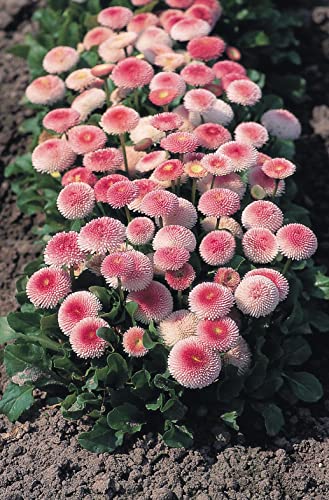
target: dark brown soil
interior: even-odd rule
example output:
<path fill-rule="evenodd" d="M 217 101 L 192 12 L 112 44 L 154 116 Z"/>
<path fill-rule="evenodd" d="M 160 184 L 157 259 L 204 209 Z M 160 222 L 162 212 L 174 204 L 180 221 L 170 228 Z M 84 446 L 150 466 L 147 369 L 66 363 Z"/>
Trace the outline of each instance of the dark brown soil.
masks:
<path fill-rule="evenodd" d="M 326 400 L 311 408 L 300 408 L 290 415 L 285 436 L 277 438 L 270 444 L 257 447 L 250 445 L 242 434 L 233 436 L 221 426 L 217 430 L 217 437 L 201 437 L 193 450 L 169 450 L 155 435 L 147 434 L 113 455 L 94 455 L 80 448 L 76 439 L 77 433 L 87 427 L 84 423 L 77 424 L 64 420 L 57 409 L 46 408 L 29 416 L 30 422 L 11 424 L 0 416 L 0 500 L 61 499 L 65 498 L 95 500 L 108 498 L 165 500 L 176 499 L 219 500 L 223 499 L 324 500 L 329 498 L 329 404 L 327 371 L 328 342 L 318 335 L 313 339 L 316 355 L 312 366 L 326 387 Z M 328 80 L 329 76 L 328 41 L 329 11 L 315 12 L 315 19 L 321 18 L 321 24 L 312 24 L 310 16 L 306 11 L 309 21 L 301 34 L 304 63 L 303 72 L 309 83 L 309 100 L 294 110 L 303 122 L 304 134 L 297 146 L 297 162 L 303 166 L 299 173 L 298 185 L 302 188 L 301 201 L 312 210 L 313 222 L 320 240 L 319 262 L 328 262 L 329 235 L 328 199 L 326 192 L 329 178 L 327 150 L 329 142 Z M 0 190 L 2 213 L 0 239 L 4 244 L 2 252 L 2 314 L 14 307 L 14 279 L 19 273 L 24 263 L 29 261 L 35 253 L 30 219 L 20 216 L 14 204 L 14 197 L 9 194 L 8 183 L 3 183 Z M 27 144 L 26 138 L 18 136 L 16 128 L 26 114 L 18 104 L 27 80 L 25 63 L 3 53 L 0 65 L 1 76 L 4 87 L 0 123 L 6 125 L 0 133 L 1 158 L 6 164 L 16 155 L 26 150 Z M 32 1 L 0 0 L 0 25 L 7 30 L 0 33 L 0 49 L 21 40 L 23 31 L 33 29 L 27 20 L 33 5 Z M 27 7 L 13 12 L 13 4 Z M 3 384 L 0 370 L 0 393 Z"/>

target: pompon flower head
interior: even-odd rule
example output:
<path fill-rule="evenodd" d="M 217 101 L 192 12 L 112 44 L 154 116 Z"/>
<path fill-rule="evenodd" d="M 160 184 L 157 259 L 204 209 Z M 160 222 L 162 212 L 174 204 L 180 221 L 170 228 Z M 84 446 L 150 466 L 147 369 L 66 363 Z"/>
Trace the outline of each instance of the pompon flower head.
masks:
<path fill-rule="evenodd" d="M 98 50 L 98 54 L 104 63 L 109 64 L 113 64 L 118 63 L 118 62 L 123 60 L 126 56 L 124 49 L 113 49 L 111 46 L 111 42 L 110 38 L 106 40 L 99 46 Z M 126 49 L 128 53 L 129 55 L 131 52 L 131 48 L 129 47 Z"/>
<path fill-rule="evenodd" d="M 121 285 L 123 289 L 130 292 L 135 291 L 139 291 L 145 289 L 151 282 L 153 278 L 153 266 L 148 256 L 138 251 L 130 250 L 127 252 L 131 258 L 133 262 L 133 267 L 131 273 L 121 276 Z M 119 283 L 116 277 L 110 278 L 112 277 L 108 276 L 106 278 L 107 283 L 111 286 L 117 288 Z"/>
<path fill-rule="evenodd" d="M 170 373 L 177 382 L 184 387 L 192 389 L 200 389 L 210 385 L 218 378 L 221 370 L 221 360 L 219 354 L 197 338 L 192 337 L 183 339 L 176 343 L 172 349 L 168 357 L 168 369 Z"/>
<path fill-rule="evenodd" d="M 141 117 L 137 125 L 130 133 L 130 137 L 131 141 L 135 144 L 135 150 L 141 142 L 149 140 L 151 143 L 151 145 L 159 142 L 165 135 L 165 133 L 155 128 L 151 124 L 152 116 Z"/>
<path fill-rule="evenodd" d="M 45 173 L 50 173 L 58 171 L 60 172 L 72 166 L 76 158 L 76 154 L 65 139 L 60 139 L 56 138 L 54 139 L 50 139 L 38 145 L 34 150 L 32 154 L 32 165 L 38 172 Z"/>
<path fill-rule="evenodd" d="M 187 48 L 189 54 L 195 59 L 206 61 L 216 59 L 222 55 L 225 49 L 225 43 L 220 37 L 210 36 L 200 36 L 189 41 Z"/>
<path fill-rule="evenodd" d="M 209 233 L 205 236 L 201 242 L 199 251 L 203 261 L 210 265 L 215 266 L 222 265 L 228 262 L 233 258 L 235 251 L 236 245 L 235 240 L 231 233 L 225 230 L 216 230 Z"/>
<path fill-rule="evenodd" d="M 252 167 L 256 163 L 257 157 L 257 151 L 252 145 L 236 142 L 238 141 L 230 141 L 220 146 L 217 152 L 226 156 L 230 158 L 234 165 L 235 171 L 239 172 L 244 171 Z"/>
<path fill-rule="evenodd" d="M 288 295 L 289 291 L 289 285 L 288 281 L 279 271 L 269 268 L 258 268 L 250 271 L 245 274 L 244 278 L 247 278 L 251 276 L 264 276 L 272 281 L 276 286 L 278 290 L 279 294 L 279 300 L 280 302 L 286 299 Z"/>
<path fill-rule="evenodd" d="M 136 179 L 132 182 L 137 185 L 138 190 L 138 194 L 137 196 L 133 201 L 133 202 L 128 205 L 129 210 L 135 211 L 140 211 L 141 205 L 144 198 L 149 192 L 157 190 L 162 188 L 156 183 L 156 182 L 150 179 Z"/>
<path fill-rule="evenodd" d="M 268 177 L 276 179 L 284 179 L 294 174 L 296 170 L 296 166 L 288 160 L 284 158 L 273 158 L 275 159 L 270 159 L 264 162 L 262 166 L 263 171 Z"/>
<path fill-rule="evenodd" d="M 226 91 L 227 97 L 231 102 L 243 105 L 244 106 L 252 106 L 260 100 L 262 96 L 262 92 L 259 86 L 255 83 L 251 81 L 244 79 L 239 79 L 241 80 L 236 80 L 229 84 Z"/>
<path fill-rule="evenodd" d="M 80 231 L 78 239 L 78 245 L 81 250 L 92 254 L 97 253 L 104 254 L 107 252 L 115 251 L 125 240 L 125 227 L 119 220 L 108 217 L 102 217 L 93 220 L 86 224 Z"/>
<path fill-rule="evenodd" d="M 224 365 L 231 365 L 235 366 L 238 370 L 238 375 L 244 375 L 248 371 L 251 361 L 251 353 L 248 345 L 246 341 L 240 336 L 236 345 L 236 346 L 231 349 L 224 355 L 223 359 Z"/>
<path fill-rule="evenodd" d="M 203 193 L 211 188 L 212 184 L 214 189 L 221 188 L 228 189 L 238 194 L 239 198 L 242 199 L 246 191 L 246 185 L 245 183 L 239 174 L 233 172 L 225 175 L 217 175 L 213 182 L 213 176 L 209 175 L 203 179 L 198 182 L 198 190 Z M 218 154 L 215 155 L 218 156 Z"/>
<path fill-rule="evenodd" d="M 193 0 L 166 0 L 166 3 L 169 7 L 183 9 L 189 8 L 193 3 Z"/>
<path fill-rule="evenodd" d="M 184 101 L 184 105 L 186 109 L 190 111 L 202 113 L 209 110 L 213 107 L 216 102 L 216 96 L 211 92 L 207 90 L 203 89 L 192 89 L 185 94 Z"/>
<path fill-rule="evenodd" d="M 77 167 L 70 170 L 63 175 L 61 182 L 62 186 L 65 186 L 72 183 L 73 182 L 83 182 L 90 185 L 90 186 L 94 186 L 97 181 L 97 177 L 84 167 Z"/>
<path fill-rule="evenodd" d="M 107 110 L 103 115 L 100 122 L 101 127 L 109 134 L 122 134 L 130 131 L 135 128 L 138 124 L 139 120 L 139 115 L 134 109 L 121 105 L 117 105 Z"/>
<path fill-rule="evenodd" d="M 129 46 L 134 44 L 138 37 L 137 33 L 131 32 L 122 31 L 122 32 L 114 34 L 107 40 L 107 46 L 108 48 L 119 49 L 123 49 L 129 47 Z"/>
<path fill-rule="evenodd" d="M 123 160 L 123 156 L 121 151 L 115 148 L 107 148 L 103 149 L 96 150 L 86 154 L 83 159 L 83 165 L 89 170 L 95 172 L 105 172 L 114 171 L 122 164 Z"/>
<path fill-rule="evenodd" d="M 220 79 L 224 76 L 230 73 L 240 73 L 240 74 L 245 76 L 246 74 L 246 69 L 240 64 L 234 61 L 226 60 L 222 61 L 220 61 L 215 63 L 213 67 L 213 69 L 215 73 L 216 78 Z"/>
<path fill-rule="evenodd" d="M 172 45 L 172 41 L 168 34 L 162 29 L 156 26 L 150 26 L 143 31 L 140 35 L 135 45 L 135 47 L 138 51 L 142 53 L 149 62 L 153 63 L 156 56 L 156 52 L 152 49 L 156 46 L 167 46 L 168 50 Z"/>
<path fill-rule="evenodd" d="M 271 279 L 264 276 L 256 275 L 258 276 L 251 276 L 244 278 L 238 286 L 235 292 L 235 299 L 237 307 L 243 313 L 258 318 L 262 316 L 266 316 L 275 310 L 279 302 L 279 294 L 278 289 Z"/>
<path fill-rule="evenodd" d="M 151 217 L 163 217 L 170 214 L 178 209 L 179 202 L 178 198 L 175 194 L 168 191 L 162 190 L 158 190 L 156 191 L 152 191 L 145 195 L 141 203 L 140 208 L 141 212 Z"/>
<path fill-rule="evenodd" d="M 168 284 L 172 289 L 180 291 L 180 290 L 184 290 L 190 287 L 194 280 L 196 276 L 196 274 L 191 264 L 185 263 L 180 269 L 176 270 L 170 270 L 166 271 L 165 275 L 165 279 Z"/>
<path fill-rule="evenodd" d="M 158 332 L 167 346 L 171 347 L 181 340 L 192 336 L 196 335 L 197 326 L 198 322 L 198 318 L 194 314 L 187 310 L 181 309 L 170 314 L 165 320 L 161 321 L 158 327 Z"/>
<path fill-rule="evenodd" d="M 201 164 L 207 171 L 209 173 L 216 176 L 225 176 L 233 172 L 234 168 L 234 164 L 231 159 L 224 155 L 220 153 L 214 154 L 208 154 L 203 157 L 201 161 Z M 212 176 L 209 184 L 209 188 L 213 180 Z M 206 178 L 205 181 L 206 184 Z"/>
<path fill-rule="evenodd" d="M 210 347 L 218 351 L 223 352 L 233 348 L 237 343 L 239 336 L 239 330 L 237 325 L 229 316 L 215 320 L 201 320 L 198 325 L 197 330 L 197 334 L 199 339 Z"/>
<path fill-rule="evenodd" d="M 47 53 L 44 58 L 42 64 L 44 69 L 49 73 L 54 74 L 69 71 L 72 67 L 76 65 L 79 60 L 79 54 L 74 48 L 67 46 L 56 46 Z"/>
<path fill-rule="evenodd" d="M 262 170 L 262 166 L 258 165 L 250 169 L 248 175 L 248 181 L 251 187 L 255 186 L 259 186 L 265 191 L 266 195 L 278 197 L 282 195 L 285 189 L 285 180 L 279 180 L 278 182 L 274 179 L 267 176 Z"/>
<path fill-rule="evenodd" d="M 295 140 L 299 138 L 301 134 L 301 125 L 299 121 L 296 116 L 287 110 L 283 109 L 272 109 L 262 114 L 261 121 L 262 125 L 266 128 L 270 135 L 286 140 Z"/>
<path fill-rule="evenodd" d="M 129 356 L 134 357 L 140 357 L 144 356 L 148 353 L 148 349 L 144 347 L 143 342 L 143 338 L 145 331 L 144 329 L 140 327 L 135 326 L 128 329 L 123 335 L 122 341 L 124 350 Z"/>
<path fill-rule="evenodd" d="M 152 220 L 146 217 L 135 217 L 128 225 L 126 231 L 126 235 L 129 241 L 134 245 L 143 245 L 149 243 L 153 238 L 155 230 L 155 226 Z"/>
<path fill-rule="evenodd" d="M 168 215 L 163 217 L 163 222 L 164 226 L 171 225 L 176 225 L 183 226 L 190 229 L 196 225 L 198 219 L 197 212 L 193 204 L 189 201 L 184 198 L 178 198 L 179 203 L 177 211 L 174 212 Z"/>
<path fill-rule="evenodd" d="M 134 15 L 132 19 L 129 22 L 127 26 L 127 30 L 136 33 L 141 33 L 147 28 L 151 26 L 155 26 L 159 23 L 158 17 L 150 12 L 139 13 Z M 139 0 L 145 2 L 140 4 L 141 5 L 145 5 L 150 2 L 143 0 Z M 139 5 L 138 3 L 133 3 L 133 5 Z"/>
<path fill-rule="evenodd" d="M 103 86 L 103 80 L 98 78 L 93 75 L 90 68 L 82 68 L 74 71 L 66 78 L 65 83 L 68 89 L 80 92 L 87 89 L 95 86 L 99 87 Z"/>
<path fill-rule="evenodd" d="M 272 202 L 262 200 L 258 200 L 253 202 L 246 206 L 242 213 L 241 220 L 242 223 L 245 228 L 249 229 L 253 227 L 267 228 L 271 231 L 275 232 L 282 226 L 283 222 L 283 214 L 280 208 Z"/>
<path fill-rule="evenodd" d="M 103 78 L 108 76 L 113 70 L 115 66 L 114 64 L 108 63 L 102 63 L 104 64 L 99 64 L 93 67 L 91 70 L 93 76 Z"/>
<path fill-rule="evenodd" d="M 213 123 L 205 123 L 198 126 L 194 131 L 194 133 L 200 145 L 208 149 L 214 150 L 226 142 L 231 141 L 232 137 L 229 131 L 221 125 Z"/>
<path fill-rule="evenodd" d="M 153 240 L 153 246 L 154 250 L 158 250 L 160 248 L 172 247 L 181 248 L 186 248 L 189 252 L 193 252 L 196 247 L 196 239 L 192 231 L 184 227 L 177 225 L 169 225 L 160 229 L 156 234 Z"/>
<path fill-rule="evenodd" d="M 109 7 L 100 11 L 98 15 L 97 20 L 101 25 L 108 27 L 114 30 L 120 30 L 124 28 L 129 22 L 133 16 L 133 12 L 129 9 L 125 7 L 116 6 L 114 7 Z"/>
<path fill-rule="evenodd" d="M 180 74 L 183 78 L 187 84 L 194 86 L 202 86 L 206 85 L 210 83 L 214 80 L 215 76 L 211 68 L 210 68 L 203 63 L 199 62 L 192 62 L 184 67 Z"/>
<path fill-rule="evenodd" d="M 277 240 L 280 251 L 284 256 L 293 260 L 301 260 L 310 258 L 316 251 L 318 246 L 317 239 L 313 231 L 305 225 L 297 223 L 293 223 L 282 226 L 277 233 Z"/>
<path fill-rule="evenodd" d="M 83 40 L 83 44 L 85 49 L 88 50 L 95 46 L 99 46 L 101 44 L 113 35 L 113 31 L 111 29 L 101 26 L 97 26 L 86 33 Z"/>
<path fill-rule="evenodd" d="M 114 252 L 106 257 L 103 261 L 101 267 L 101 274 L 105 277 L 106 281 L 112 278 L 121 278 L 129 276 L 133 272 L 134 268 L 134 261 L 131 255 L 131 252 Z"/>
<path fill-rule="evenodd" d="M 159 269 L 163 271 L 173 270 L 177 270 L 181 268 L 189 259 L 190 255 L 189 251 L 184 248 L 167 247 L 163 247 L 155 251 L 153 258 L 154 265 Z"/>
<path fill-rule="evenodd" d="M 228 87 L 233 81 L 240 80 L 250 80 L 248 76 L 246 75 L 242 75 L 241 73 L 237 72 L 230 72 L 230 73 L 223 75 L 220 80 L 221 81 L 221 85 L 223 89 L 223 90 L 227 91 Z"/>
<path fill-rule="evenodd" d="M 73 182 L 63 188 L 59 194 L 57 200 L 57 206 L 60 213 L 67 219 L 73 220 L 83 218 L 92 212 L 95 204 L 95 196 L 92 187 L 85 183 L 81 182 Z"/>
<path fill-rule="evenodd" d="M 241 281 L 239 273 L 232 268 L 228 267 L 222 267 L 220 268 L 219 268 L 214 277 L 214 282 L 224 286 L 230 289 L 233 293 Z"/>
<path fill-rule="evenodd" d="M 230 217 L 223 216 L 219 220 L 219 225 L 218 222 L 218 218 L 214 217 L 207 217 L 201 221 L 201 225 L 204 231 L 208 232 L 215 230 L 218 224 L 218 229 L 223 229 L 228 231 L 236 238 L 242 239 L 243 233 L 242 228 L 239 223 Z"/>
<path fill-rule="evenodd" d="M 269 137 L 266 128 L 259 124 L 255 122 L 245 122 L 239 124 L 236 128 L 234 132 L 235 140 L 238 142 L 252 145 L 256 148 L 260 148 L 267 142 Z"/>
<path fill-rule="evenodd" d="M 159 54 L 155 57 L 154 64 L 161 67 L 164 71 L 173 71 L 182 66 L 186 63 L 186 58 L 183 53 L 167 52 L 163 52 L 165 53 Z"/>
<path fill-rule="evenodd" d="M 106 99 L 106 95 L 104 90 L 96 88 L 93 88 L 86 90 L 76 97 L 71 104 L 71 108 L 77 111 L 80 115 L 80 120 L 82 121 L 86 120 L 91 113 L 95 110 L 103 107 L 105 103 Z"/>
<path fill-rule="evenodd" d="M 212 216 L 218 218 L 222 216 L 228 216 L 233 214 L 239 210 L 240 206 L 240 199 L 238 194 L 228 189 L 222 188 L 216 188 L 206 192 L 202 194 L 199 201 L 198 208 L 200 212 L 207 216 Z"/>
<path fill-rule="evenodd" d="M 230 290 L 223 286 L 216 283 L 204 282 L 193 288 L 189 295 L 189 304 L 190 310 L 196 314 L 199 319 L 216 319 L 227 315 L 232 307 L 234 302 L 233 296 Z"/>
<path fill-rule="evenodd" d="M 149 87 L 151 91 L 157 90 L 170 89 L 175 90 L 178 97 L 184 94 L 186 90 L 186 85 L 183 78 L 179 75 L 175 73 L 171 72 L 159 72 L 153 77 Z"/>
<path fill-rule="evenodd" d="M 107 138 L 105 134 L 99 127 L 91 125 L 78 125 L 69 130 L 68 134 L 68 138 L 69 144 L 75 153 L 80 154 L 85 154 L 95 150 L 103 148 L 107 140 Z"/>
<path fill-rule="evenodd" d="M 69 337 L 69 339 L 72 349 L 77 355 L 78 357 L 86 359 L 91 358 L 98 358 L 103 355 L 107 345 L 107 342 L 103 339 L 97 336 L 96 332 L 100 328 L 109 326 L 107 322 L 101 318 L 87 317 L 78 322 L 73 329 Z"/>
<path fill-rule="evenodd" d="M 157 323 L 161 321 L 171 314 L 173 307 L 173 299 L 169 290 L 162 284 L 156 281 L 152 281 L 145 289 L 135 292 L 130 292 L 127 297 L 127 304 L 131 301 L 138 303 L 138 307 L 135 313 L 135 319 L 144 324 L 149 324 L 152 320 Z"/>
<path fill-rule="evenodd" d="M 44 260 L 47 265 L 53 265 L 58 267 L 67 266 L 69 267 L 84 261 L 86 256 L 85 253 L 80 250 L 78 246 L 78 233 L 72 231 L 67 232 L 60 232 L 53 236 L 47 243 L 44 253 Z"/>
<path fill-rule="evenodd" d="M 147 62 L 142 60 L 135 57 L 129 57 L 121 61 L 117 64 L 112 73 L 111 77 L 117 87 L 127 88 L 131 89 L 141 87 L 150 83 L 154 75 L 154 71 L 151 65 Z"/>
<path fill-rule="evenodd" d="M 138 193 L 138 189 L 134 183 L 128 180 L 120 181 L 113 184 L 108 190 L 106 195 L 107 203 L 113 208 L 121 208 L 126 206 L 134 200 Z"/>
<path fill-rule="evenodd" d="M 57 76 L 52 75 L 40 76 L 42 77 L 37 78 L 30 83 L 26 89 L 25 95 L 30 102 L 34 104 L 47 105 L 51 105 L 64 98 L 65 92 L 65 85 L 62 79 Z"/>
<path fill-rule="evenodd" d="M 184 172 L 191 178 L 200 179 L 208 175 L 208 172 L 204 166 L 202 165 L 201 160 L 193 160 L 184 164 Z"/>
<path fill-rule="evenodd" d="M 211 26 L 206 21 L 199 19 L 195 19 L 186 17 L 174 24 L 170 31 L 171 38 L 177 41 L 184 42 L 192 40 L 194 38 L 205 36 L 209 34 L 211 30 Z"/>
<path fill-rule="evenodd" d="M 234 113 L 232 107 L 228 104 L 222 100 L 216 98 L 216 100 L 212 107 L 206 111 L 202 112 L 202 116 L 205 122 L 217 123 L 221 125 L 226 126 L 231 122 L 234 117 Z"/>
<path fill-rule="evenodd" d="M 189 17 L 206 21 L 213 28 L 218 18 L 217 13 L 217 12 L 205 5 L 199 4 L 193 4 L 186 12 L 186 16 Z"/>
<path fill-rule="evenodd" d="M 97 317 L 103 306 L 95 295 L 88 291 L 79 291 L 70 294 L 65 299 L 61 305 L 58 312 L 58 323 L 60 328 L 65 335 L 70 335 L 76 324 L 83 319 L 89 317 Z"/>
<path fill-rule="evenodd" d="M 162 181 L 173 181 L 181 177 L 184 172 L 184 168 L 182 162 L 179 160 L 175 159 L 173 160 L 168 160 L 156 167 L 154 172 L 154 176 L 155 180 Z"/>
<path fill-rule="evenodd" d="M 72 127 L 76 125 L 80 122 L 80 114 L 75 110 L 71 108 L 58 108 L 51 111 L 44 117 L 43 121 L 43 125 L 46 129 L 55 131 L 60 134 L 62 134 Z"/>
<path fill-rule="evenodd" d="M 44 308 L 48 309 L 56 306 L 58 302 L 68 295 L 71 291 L 71 281 L 69 275 L 66 271 L 52 267 L 39 269 L 28 280 L 26 288 L 26 293 L 29 299 L 36 308 Z"/>
<path fill-rule="evenodd" d="M 278 253 L 279 248 L 276 237 L 269 229 L 257 227 L 255 227 L 248 230 L 244 235 L 242 241 L 243 250 L 245 255 L 251 262 L 258 263 L 271 263 Z"/>
<path fill-rule="evenodd" d="M 160 113 L 153 116 L 150 121 L 151 125 L 159 130 L 164 131 L 164 132 L 174 130 L 179 128 L 183 123 L 182 119 L 177 113 L 171 112 L 163 112 L 165 113 Z"/>
<path fill-rule="evenodd" d="M 127 177 L 124 176 L 120 174 L 113 174 L 103 177 L 99 180 L 97 182 L 94 187 L 94 190 L 96 201 L 101 202 L 107 202 L 107 192 L 108 190 L 114 183 L 127 180 Z"/>

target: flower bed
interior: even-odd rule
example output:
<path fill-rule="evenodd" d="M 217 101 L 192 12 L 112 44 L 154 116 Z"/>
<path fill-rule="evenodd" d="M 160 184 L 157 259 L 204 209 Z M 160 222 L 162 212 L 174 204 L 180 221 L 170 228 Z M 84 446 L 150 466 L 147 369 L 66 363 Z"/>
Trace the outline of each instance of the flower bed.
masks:
<path fill-rule="evenodd" d="M 87 32 L 77 50 L 58 46 L 45 55 L 42 65 L 49 75 L 36 78 L 27 89 L 27 99 L 41 107 L 45 131 L 31 158 L 45 194 L 51 200 L 56 196 L 57 209 L 52 200 L 47 208 L 60 229 L 49 239 L 44 254 L 44 263 L 31 264 L 17 286 L 21 312 L 10 314 L 4 340 L 17 339 L 5 349 L 5 365 L 11 379 L 0 408 L 13 421 L 33 404 L 33 388 L 47 389 L 49 401 L 61 402 L 64 417 L 76 419 L 86 414 L 97 421 L 91 431 L 80 435 L 80 444 L 93 451 L 110 451 L 121 445 L 125 436 L 137 433 L 150 421 L 170 446 L 189 446 L 193 439 L 191 427 L 201 424 L 205 415 L 214 420 L 221 419 L 236 429 L 238 419 L 252 419 L 256 427 L 263 421 L 269 435 L 277 434 L 284 424 L 283 408 L 298 401 L 315 402 L 322 396 L 322 387 L 314 376 L 297 368 L 312 354 L 304 336 L 322 325 L 311 313 L 328 282 L 310 259 L 317 247 L 316 238 L 308 225 L 307 212 L 292 202 L 296 188 L 291 177 L 297 167 L 282 152 L 292 152 L 292 141 L 300 135 L 300 122 L 286 110 L 273 107 L 273 98 L 265 96 L 240 63 L 227 59 L 224 40 L 210 33 L 221 14 L 217 2 L 197 0 L 183 11 L 159 10 L 159 16 L 149 13 L 135 15 L 127 8 L 104 9 L 96 18 L 101 26 Z M 27 200 L 26 204 L 45 204 L 45 199 Z"/>

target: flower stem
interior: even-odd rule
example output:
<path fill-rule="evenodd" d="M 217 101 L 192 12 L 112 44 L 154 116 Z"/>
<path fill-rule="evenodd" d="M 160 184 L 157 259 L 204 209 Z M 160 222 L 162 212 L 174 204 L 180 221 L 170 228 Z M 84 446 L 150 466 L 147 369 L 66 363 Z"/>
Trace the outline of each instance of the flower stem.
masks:
<path fill-rule="evenodd" d="M 175 181 L 173 180 L 171 180 L 171 188 L 173 193 L 175 193 Z"/>
<path fill-rule="evenodd" d="M 139 112 L 139 101 L 138 88 L 135 88 L 133 95 L 134 97 L 134 104 L 135 110 Z"/>
<path fill-rule="evenodd" d="M 178 297 L 178 306 L 180 310 L 182 307 L 182 290 L 178 290 L 177 299 Z"/>
<path fill-rule="evenodd" d="M 288 271 L 292 262 L 292 259 L 290 258 L 288 258 L 285 264 L 283 269 L 282 274 L 285 275 Z"/>
<path fill-rule="evenodd" d="M 159 225 L 161 229 L 163 226 L 163 221 L 162 217 L 159 217 Z"/>
<path fill-rule="evenodd" d="M 118 278 L 118 290 L 120 298 L 120 301 L 123 302 L 124 302 L 124 293 L 123 293 L 121 280 L 122 279 Z"/>
<path fill-rule="evenodd" d="M 219 229 L 220 219 L 221 218 L 217 218 L 216 226 L 215 229 L 218 230 Z"/>
<path fill-rule="evenodd" d="M 213 189 L 215 181 L 215 177 L 217 176 L 213 175 L 211 183 L 210 189 Z"/>
<path fill-rule="evenodd" d="M 128 224 L 130 222 L 131 222 L 132 219 L 128 208 L 126 205 L 124 208 Z"/>
<path fill-rule="evenodd" d="M 125 170 L 128 178 L 129 178 L 129 172 L 127 156 L 125 143 L 124 134 L 119 134 L 120 142 L 122 150 L 124 161 Z"/>
<path fill-rule="evenodd" d="M 192 184 L 192 188 L 191 199 L 193 205 L 195 205 L 196 198 L 196 194 L 197 180 L 196 178 L 193 178 Z"/>
<path fill-rule="evenodd" d="M 110 97 L 111 97 L 110 91 L 108 85 L 108 79 L 106 79 L 108 78 L 104 79 L 105 88 L 106 98 L 107 107 L 111 107 L 111 101 Z"/>

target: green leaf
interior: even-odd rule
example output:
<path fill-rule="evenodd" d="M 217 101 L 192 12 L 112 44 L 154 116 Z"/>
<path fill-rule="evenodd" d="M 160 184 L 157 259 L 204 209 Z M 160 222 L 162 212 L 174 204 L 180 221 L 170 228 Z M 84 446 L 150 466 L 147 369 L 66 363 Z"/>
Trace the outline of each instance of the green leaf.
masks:
<path fill-rule="evenodd" d="M 131 301 L 126 303 L 125 308 L 128 313 L 133 321 L 134 321 L 134 316 L 138 308 L 139 307 L 137 303 L 133 301 Z"/>
<path fill-rule="evenodd" d="M 318 289 L 320 293 L 318 294 L 319 298 L 323 298 L 324 299 L 329 300 L 329 277 L 324 274 L 320 271 L 319 270 L 316 274 L 316 276 L 315 287 Z"/>
<path fill-rule="evenodd" d="M 16 343 L 7 345 L 4 352 L 4 362 L 8 376 L 10 377 L 28 368 L 35 367 L 45 371 L 50 368 L 50 360 L 47 359 L 43 348 L 34 344 L 20 343 Z"/>
<path fill-rule="evenodd" d="M 16 338 L 17 337 L 16 333 L 9 325 L 6 317 L 0 317 L 0 345 L 5 343 Z"/>
<path fill-rule="evenodd" d="M 147 330 L 145 330 L 143 337 L 143 344 L 146 349 L 150 349 L 154 348 L 157 344 L 157 342 L 154 342 L 151 338 Z"/>
<path fill-rule="evenodd" d="M 118 339 L 118 337 L 113 329 L 109 327 L 102 327 L 97 330 L 96 335 L 109 343 L 117 343 Z"/>
<path fill-rule="evenodd" d="M 26 59 L 28 55 L 30 50 L 30 46 L 26 44 L 16 44 L 8 49 L 7 52 L 8 52 L 18 57 L 20 57 L 24 59 Z"/>
<path fill-rule="evenodd" d="M 12 422 L 16 421 L 20 417 L 24 411 L 28 410 L 34 403 L 34 398 L 32 394 L 34 387 L 30 385 L 19 386 L 11 382 L 7 386 L 2 398 L 0 402 L 0 413 L 6 415 L 8 419 Z"/>
<path fill-rule="evenodd" d="M 116 433 L 111 429 L 109 427 L 107 423 L 106 417 L 101 417 L 95 424 L 91 430 L 87 432 L 81 433 L 78 437 L 78 441 L 81 446 L 89 451 L 97 453 L 113 452 L 116 448 L 122 445 L 123 441 L 123 437 L 121 433 Z"/>
<path fill-rule="evenodd" d="M 266 46 L 270 44 L 270 40 L 266 33 L 263 31 L 249 31 L 240 39 L 240 43 L 241 47 L 252 48 L 257 47 Z"/>
<path fill-rule="evenodd" d="M 323 333 L 329 332 L 329 315 L 323 311 L 319 310 L 313 310 L 309 321 L 310 321 L 311 325 L 317 329 L 319 331 Z"/>
<path fill-rule="evenodd" d="M 35 333 L 39 331 L 40 327 L 40 318 L 39 314 L 35 312 L 31 313 L 13 312 L 7 316 L 8 323 L 11 328 L 17 332 L 25 333 Z"/>
<path fill-rule="evenodd" d="M 273 436 L 279 433 L 283 426 L 285 422 L 283 414 L 281 409 L 276 405 L 272 403 L 267 403 L 269 404 L 264 405 L 262 412 L 264 419 L 266 430 L 268 435 Z"/>
<path fill-rule="evenodd" d="M 303 401 L 311 403 L 319 401 L 323 395 L 323 390 L 322 385 L 318 379 L 313 375 L 307 372 L 294 372 L 296 373 L 285 374 L 284 377 L 286 378 L 291 389 L 297 398 Z"/>
<path fill-rule="evenodd" d="M 148 410 L 155 411 L 161 408 L 163 404 L 164 398 L 163 393 L 160 393 L 160 394 L 157 399 L 146 404 L 145 406 Z"/>
<path fill-rule="evenodd" d="M 111 353 L 107 359 L 107 363 L 109 368 L 106 379 L 107 384 L 112 387 L 119 387 L 123 386 L 128 379 L 128 368 L 127 364 L 125 360 L 122 356 L 117 353 Z"/>
<path fill-rule="evenodd" d="M 42 333 L 47 334 L 58 334 L 60 330 L 59 328 L 58 321 L 58 317 L 57 313 L 51 315 L 45 316 L 41 318 L 40 325 Z"/>
<path fill-rule="evenodd" d="M 220 418 L 230 427 L 237 431 L 239 430 L 239 427 L 236 421 L 238 416 L 237 411 L 230 411 L 232 412 L 227 412 L 221 415 Z"/>
<path fill-rule="evenodd" d="M 107 308 L 111 306 L 112 298 L 110 293 L 105 287 L 95 286 L 91 286 L 90 288 L 89 286 L 89 291 L 95 295 L 102 302 L 103 306 Z"/>
<path fill-rule="evenodd" d="M 297 366 L 307 361 L 312 353 L 311 349 L 307 341 L 303 337 L 298 336 L 294 337 L 291 337 L 284 341 L 283 346 L 284 352 L 284 356 L 287 361 L 287 364 Z"/>
<path fill-rule="evenodd" d="M 165 418 L 172 421 L 175 420 L 175 421 L 183 419 L 187 411 L 187 407 L 176 398 L 171 398 L 164 404 L 161 410 L 161 411 L 164 415 Z"/>
<path fill-rule="evenodd" d="M 167 392 L 171 392 L 175 390 L 176 389 L 178 385 L 177 383 L 161 374 L 157 374 L 154 378 L 154 386 Z"/>
<path fill-rule="evenodd" d="M 125 433 L 133 434 L 141 430 L 145 422 L 142 414 L 139 409 L 135 406 L 129 403 L 125 403 L 117 407 L 110 411 L 107 416 L 107 422 L 110 427 L 115 430 L 119 430 Z"/>
<path fill-rule="evenodd" d="M 193 444 L 193 436 L 189 430 L 184 426 L 172 425 L 170 429 L 165 432 L 162 437 L 166 445 L 170 447 L 177 448 L 190 448 Z"/>

